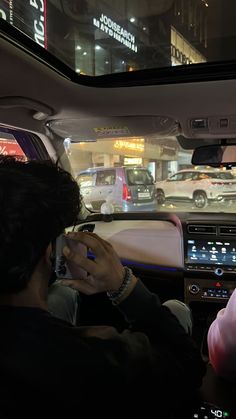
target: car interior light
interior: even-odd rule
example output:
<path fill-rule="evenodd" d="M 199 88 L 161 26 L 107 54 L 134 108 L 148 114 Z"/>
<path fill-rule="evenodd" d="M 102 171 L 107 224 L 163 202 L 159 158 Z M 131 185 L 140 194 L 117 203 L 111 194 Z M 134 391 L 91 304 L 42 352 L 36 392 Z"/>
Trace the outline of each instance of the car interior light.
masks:
<path fill-rule="evenodd" d="M 36 112 L 33 114 L 33 118 L 40 121 L 45 120 L 49 115 L 43 112 Z"/>

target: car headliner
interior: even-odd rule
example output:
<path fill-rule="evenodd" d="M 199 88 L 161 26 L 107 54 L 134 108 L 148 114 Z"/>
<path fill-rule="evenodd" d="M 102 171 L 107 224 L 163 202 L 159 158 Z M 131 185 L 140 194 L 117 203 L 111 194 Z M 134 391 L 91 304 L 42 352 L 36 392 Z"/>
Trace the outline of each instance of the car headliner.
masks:
<path fill-rule="evenodd" d="M 189 126 L 189 118 L 204 118 L 220 116 L 228 117 L 233 116 L 236 108 L 236 80 L 227 80 L 163 85 L 140 86 L 113 88 L 90 87 L 77 84 L 71 81 L 51 68 L 45 65 L 35 57 L 3 38 L 0 38 L 0 49 L 2 57 L 0 75 L 0 122 L 4 124 L 32 131 L 36 133 L 46 134 L 48 130 L 46 124 L 49 120 L 74 118 L 78 121 L 90 121 L 93 127 L 93 118 L 100 119 L 118 117 L 146 116 L 151 118 L 160 115 L 170 118 L 177 122 L 180 133 L 191 141 L 194 137 Z M 208 134 L 207 138 L 213 140 L 219 138 L 236 138 L 236 130 L 230 136 L 223 129 L 221 134 Z M 45 113 L 45 119 L 39 120 L 32 116 L 37 112 Z M 204 143 L 207 134 L 201 133 L 197 136 Z"/>

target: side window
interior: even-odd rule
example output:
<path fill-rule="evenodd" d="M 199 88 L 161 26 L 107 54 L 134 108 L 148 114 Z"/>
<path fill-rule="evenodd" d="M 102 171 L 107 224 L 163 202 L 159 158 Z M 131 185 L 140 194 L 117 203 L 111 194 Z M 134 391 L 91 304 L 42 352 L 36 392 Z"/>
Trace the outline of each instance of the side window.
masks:
<path fill-rule="evenodd" d="M 185 172 L 183 175 L 183 180 L 185 181 L 189 181 L 194 180 L 194 175 L 196 175 L 192 172 Z"/>
<path fill-rule="evenodd" d="M 215 175 L 210 173 L 206 173 L 202 172 L 203 173 L 199 173 L 198 179 L 200 180 L 211 179 L 209 178 L 213 178 L 217 177 Z"/>
<path fill-rule="evenodd" d="M 127 175 L 128 183 L 130 186 L 141 185 L 152 185 L 153 183 L 153 178 L 151 174 L 150 174 L 148 170 L 138 169 L 129 169 L 126 171 Z"/>
<path fill-rule="evenodd" d="M 76 179 L 80 187 L 89 187 L 93 185 L 93 180 L 94 174 L 89 174 L 86 173 L 78 175 L 77 179 Z"/>
<path fill-rule="evenodd" d="M 234 177 L 232 173 L 228 172 L 220 172 L 218 173 L 217 174 L 217 178 L 224 180 L 227 180 L 234 179 Z"/>
<path fill-rule="evenodd" d="M 46 160 L 50 158 L 50 157 L 45 147 L 39 138 L 34 134 L 29 132 L 19 131 L 13 129 L 2 127 L 0 125 L 0 156 L 9 156 L 13 157 L 17 160 L 21 161 L 36 160 Z"/>
<path fill-rule="evenodd" d="M 183 180 L 183 173 L 178 173 L 174 175 L 169 178 L 168 181 L 179 181 Z"/>
<path fill-rule="evenodd" d="M 115 170 L 108 170 L 104 171 L 99 171 L 97 172 L 96 185 L 99 186 L 114 185 L 115 183 Z"/>
<path fill-rule="evenodd" d="M 185 172 L 184 175 L 184 180 L 187 181 L 195 181 L 199 179 L 199 173 L 197 172 Z"/>
<path fill-rule="evenodd" d="M 0 132 L 0 155 L 9 156 L 13 156 L 18 160 L 26 161 L 28 159 L 27 158 L 24 152 L 14 136 L 13 135 L 8 133 Z"/>
<path fill-rule="evenodd" d="M 199 179 L 199 173 L 197 172 L 198 173 L 194 173 L 196 172 L 192 173 L 192 180 L 195 181 Z"/>

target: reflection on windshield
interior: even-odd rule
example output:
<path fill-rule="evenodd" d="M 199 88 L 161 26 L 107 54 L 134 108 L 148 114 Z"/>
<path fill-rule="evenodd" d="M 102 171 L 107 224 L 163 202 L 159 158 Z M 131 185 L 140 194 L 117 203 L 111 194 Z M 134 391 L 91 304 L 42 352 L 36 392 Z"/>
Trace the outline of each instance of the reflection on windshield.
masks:
<path fill-rule="evenodd" d="M 195 166 L 191 165 L 192 150 L 183 150 L 175 137 L 169 137 L 165 139 L 142 137 L 143 149 L 129 147 L 135 139 L 131 138 L 122 139 L 102 139 L 96 142 L 71 143 L 70 150 L 66 149 L 76 179 L 80 187 L 86 205 L 90 210 L 99 211 L 104 202 L 112 204 L 116 212 L 143 211 L 148 212 L 152 211 L 223 212 L 236 212 L 236 170 L 217 169 L 207 166 Z M 122 145 L 117 149 L 117 141 Z"/>
<path fill-rule="evenodd" d="M 0 0 L 0 17 L 30 37 L 38 44 L 56 56 L 78 73 L 94 76 L 113 73 L 129 72 L 141 69 L 167 67 L 217 61 L 231 60 L 236 58 L 235 46 L 236 30 L 235 24 L 236 6 L 235 0 L 115 0 L 111 1 L 77 0 L 14 0 L 10 1 Z"/>

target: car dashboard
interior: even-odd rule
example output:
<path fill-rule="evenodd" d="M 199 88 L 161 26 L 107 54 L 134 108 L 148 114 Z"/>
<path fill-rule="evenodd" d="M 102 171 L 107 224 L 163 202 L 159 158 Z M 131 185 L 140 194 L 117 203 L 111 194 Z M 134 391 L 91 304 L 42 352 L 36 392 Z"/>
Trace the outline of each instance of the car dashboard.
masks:
<path fill-rule="evenodd" d="M 196 303 L 212 303 L 225 304 L 236 286 L 236 221 L 233 214 L 191 214 L 183 213 L 179 215 L 166 213 L 148 214 L 130 214 L 114 214 L 110 216 L 98 214 L 91 215 L 86 222 L 90 221 L 94 223 L 95 227 L 94 231 L 100 236 L 111 243 L 118 254 L 123 264 L 132 266 L 135 271 L 147 277 L 152 278 L 152 288 L 158 289 L 158 282 L 162 280 L 163 276 L 177 279 L 182 278 L 183 283 L 182 293 L 185 303 L 189 304 Z"/>
<path fill-rule="evenodd" d="M 157 293 L 162 302 L 171 299 L 180 299 L 190 306 L 193 317 L 193 336 L 201 351 L 203 357 L 209 366 L 200 391 L 201 399 L 218 407 L 210 410 L 218 412 L 230 412 L 229 417 L 235 418 L 234 398 L 235 386 L 223 382 L 216 377 L 209 362 L 206 337 L 209 326 L 220 309 L 225 306 L 236 285 L 236 220 L 233 214 L 227 214 L 181 213 L 177 214 L 165 213 L 141 214 L 133 213 L 121 214 L 117 213 L 112 215 L 92 214 L 86 219 L 86 225 L 94 223 L 94 232 L 111 243 L 118 254 L 123 264 L 131 267 L 136 276 L 140 278 L 151 291 Z M 116 311 L 103 297 L 103 313 L 100 309 L 102 296 L 94 296 L 87 298 L 85 306 L 87 311 L 85 317 L 87 322 L 104 323 L 108 309 L 111 323 L 121 329 L 125 326 Z M 206 411 L 202 410 L 190 417 L 198 418 L 203 417 L 225 417 L 210 415 L 200 416 Z M 77 228 L 82 230 L 85 223 L 81 222 Z"/>

